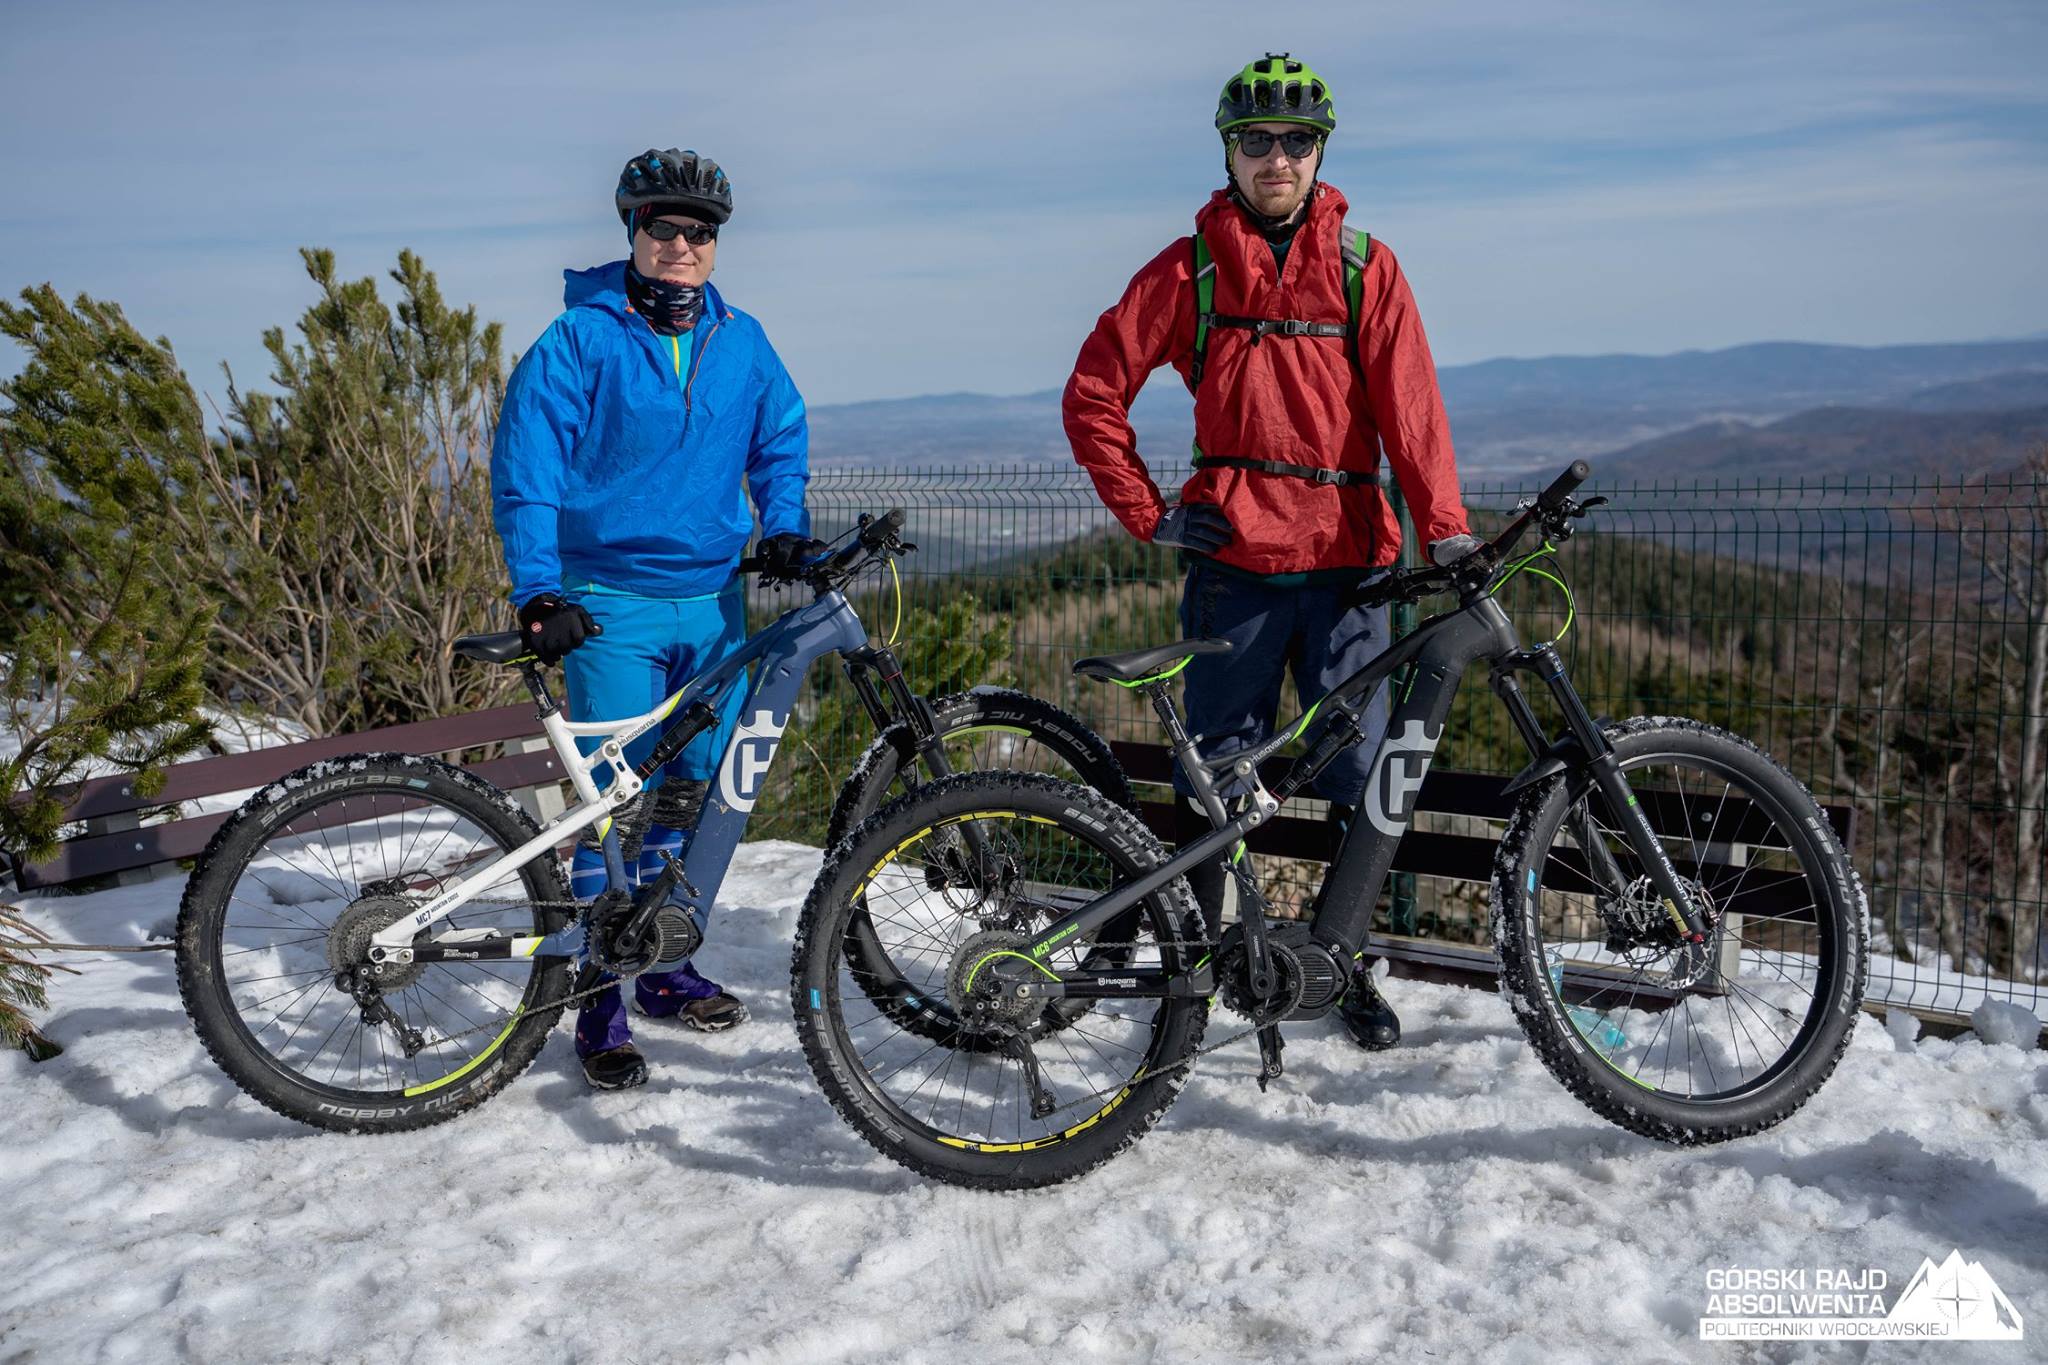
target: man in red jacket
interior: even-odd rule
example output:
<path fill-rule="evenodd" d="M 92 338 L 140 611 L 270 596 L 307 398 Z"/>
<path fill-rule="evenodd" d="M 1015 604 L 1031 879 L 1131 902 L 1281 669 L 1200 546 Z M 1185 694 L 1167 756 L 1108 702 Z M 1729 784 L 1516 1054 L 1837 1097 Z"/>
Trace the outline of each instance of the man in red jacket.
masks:
<path fill-rule="evenodd" d="M 1230 638 L 1232 652 L 1195 658 L 1183 673 L 1189 726 L 1211 757 L 1251 747 L 1272 735 L 1285 674 L 1292 673 L 1300 705 L 1310 706 L 1389 644 L 1385 609 L 1349 605 L 1357 585 L 1397 559 L 1400 527 L 1377 481 L 1383 447 L 1434 562 L 1449 563 L 1475 548 L 1460 497 L 1452 447 L 1430 351 L 1407 284 L 1387 247 L 1345 227 L 1346 197 L 1318 179 L 1324 141 L 1336 126 L 1329 87 L 1314 71 L 1285 54 L 1268 54 L 1229 79 L 1216 110 L 1229 180 L 1196 215 L 1196 237 L 1177 240 L 1142 268 L 1083 345 L 1063 397 L 1064 424 L 1077 460 L 1089 473 L 1103 502 L 1138 539 L 1179 547 L 1189 568 L 1180 611 L 1186 636 Z M 1127 410 L 1153 370 L 1171 363 L 1195 393 L 1196 469 L 1168 508 L 1136 450 Z M 1331 807 L 1334 849 L 1358 804 L 1388 708 L 1382 691 L 1366 713 L 1367 738 L 1317 780 Z M 1400 1024 L 1362 963 L 1339 1009 L 1355 1041 L 1374 1050 L 1397 1043 Z M 1190 881 L 1213 921 L 1223 896 L 1223 871 L 1212 867 Z M 1186 800 L 1180 801 L 1182 839 L 1208 826 Z"/>

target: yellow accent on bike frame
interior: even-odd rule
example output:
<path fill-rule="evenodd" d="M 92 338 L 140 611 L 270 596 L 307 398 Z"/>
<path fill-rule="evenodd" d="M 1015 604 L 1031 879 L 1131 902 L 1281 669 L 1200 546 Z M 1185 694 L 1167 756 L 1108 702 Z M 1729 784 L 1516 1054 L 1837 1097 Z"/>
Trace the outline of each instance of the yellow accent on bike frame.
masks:
<path fill-rule="evenodd" d="M 895 616 L 890 634 L 885 644 L 891 648 L 896 644 L 902 624 L 903 604 L 903 594 L 900 576 L 894 558 L 889 558 L 888 564 L 895 590 Z"/>
<path fill-rule="evenodd" d="M 411 1097 L 430 1092 L 451 1084 L 467 1075 L 493 1056 L 523 1016 L 524 1010 L 516 1012 L 504 1030 L 476 1057 L 457 1070 L 437 1080 L 406 1089 L 402 1092 L 405 1097 Z"/>

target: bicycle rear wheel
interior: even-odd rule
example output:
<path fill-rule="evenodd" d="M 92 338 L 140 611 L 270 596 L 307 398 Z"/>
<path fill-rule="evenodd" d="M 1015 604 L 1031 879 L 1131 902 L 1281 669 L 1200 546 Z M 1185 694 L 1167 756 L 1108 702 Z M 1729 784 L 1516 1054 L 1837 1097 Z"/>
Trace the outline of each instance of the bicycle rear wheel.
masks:
<path fill-rule="evenodd" d="M 981 967 L 994 958 L 1036 961 L 1048 974 L 1079 969 L 1088 946 L 1065 944 L 1027 959 L 1031 930 L 1163 862 L 1165 850 L 1134 816 L 1080 787 L 1038 775 L 987 773 L 950 777 L 890 804 L 857 829 L 830 854 L 800 917 L 792 961 L 792 1003 L 806 1057 L 832 1105 L 874 1147 L 913 1170 L 952 1183 L 986 1189 L 1035 1187 L 1069 1179 L 1101 1163 L 1147 1131 L 1180 1090 L 1207 1017 L 1207 1001 L 1182 997 L 1102 999 L 1087 1014 L 1055 1021 L 1030 1006 L 992 1030 L 966 1024 L 960 1011 Z M 866 913 L 918 915 L 932 901 L 974 931 L 917 980 L 915 1000 L 949 1005 L 930 1028 L 918 1030 L 869 998 L 848 928 Z M 1144 901 L 1122 966 L 1177 972 L 1200 955 L 1200 916 L 1181 880 Z"/>
<path fill-rule="evenodd" d="M 935 726 L 954 774 L 999 770 L 1043 773 L 1090 788 L 1115 805 L 1134 811 L 1137 803 L 1125 772 L 1101 739 L 1075 715 L 1041 699 L 1012 689 L 980 688 L 932 701 Z M 873 915 L 864 904 L 849 921 L 848 960 L 866 996 L 911 1032 L 936 1040 L 952 1038 L 953 1022 L 944 1004 L 920 986 L 975 928 L 939 897 L 915 905 L 901 905 Z M 907 725 L 898 723 L 870 744 L 841 788 L 827 830 L 828 849 L 885 804 L 932 781 L 912 743 Z"/>
<path fill-rule="evenodd" d="M 196 864 L 181 905 L 177 933 L 178 982 L 186 1008 L 211 1056 L 245 1092 L 277 1112 L 317 1127 L 360 1132 L 406 1131 L 450 1118 L 493 1096 L 531 1063 L 559 1016 L 570 970 L 564 958 L 411 964 L 387 972 L 375 996 L 424 1045 L 408 1056 L 398 1027 L 373 1015 L 344 984 L 366 964 L 369 937 L 540 832 L 504 792 L 458 768 L 416 755 L 354 755 L 310 765 L 257 793 L 223 825 Z M 569 893 L 554 854 L 543 851 L 429 928 L 427 936 L 515 937 L 551 933 L 570 922 Z"/>
<path fill-rule="evenodd" d="M 1609 732 L 1635 798 L 1711 927 L 1706 945 L 1686 945 L 1677 934 L 1642 861 L 1594 792 L 1574 792 L 1568 774 L 1537 784 L 1519 803 L 1498 851 L 1492 889 L 1496 943 L 1517 1018 L 1545 1064 L 1582 1102 L 1626 1129 L 1676 1144 L 1708 1143 L 1759 1131 L 1786 1119 L 1814 1094 L 1839 1062 L 1853 1028 L 1867 969 L 1867 911 L 1859 881 L 1814 799 L 1792 776 L 1747 740 L 1696 721 L 1636 718 Z M 1594 839 L 1611 862 L 1588 852 Z"/>

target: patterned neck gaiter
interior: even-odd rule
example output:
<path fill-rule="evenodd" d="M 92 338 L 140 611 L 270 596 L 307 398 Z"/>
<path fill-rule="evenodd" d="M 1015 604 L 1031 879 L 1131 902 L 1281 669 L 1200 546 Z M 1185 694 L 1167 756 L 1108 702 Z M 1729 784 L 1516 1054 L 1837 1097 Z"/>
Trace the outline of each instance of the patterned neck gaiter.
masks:
<path fill-rule="evenodd" d="M 644 317 L 652 329 L 660 335 L 671 336 L 691 330 L 699 319 L 703 305 L 703 287 L 683 285 L 646 279 L 628 264 L 625 284 L 628 300 L 634 311 Z"/>

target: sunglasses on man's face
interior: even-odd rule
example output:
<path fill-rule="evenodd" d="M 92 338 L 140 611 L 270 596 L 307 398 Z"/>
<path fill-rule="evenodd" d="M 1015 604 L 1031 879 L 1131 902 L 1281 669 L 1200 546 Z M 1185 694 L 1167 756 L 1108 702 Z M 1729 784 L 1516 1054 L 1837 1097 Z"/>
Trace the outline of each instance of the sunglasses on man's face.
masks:
<path fill-rule="evenodd" d="M 668 242 L 679 236 L 687 243 L 694 246 L 702 246 L 714 241 L 718 235 L 718 227 L 711 225 L 694 223 L 688 224 L 678 223 L 662 219 L 653 219 L 644 224 L 642 230 L 653 239 L 659 242 Z"/>
<path fill-rule="evenodd" d="M 1277 133 L 1260 130 L 1247 130 L 1236 134 L 1236 145 L 1246 156 L 1255 159 L 1268 156 L 1277 142 L 1288 157 L 1295 159 L 1305 158 L 1320 143 L 1320 135 L 1313 131 L 1304 129 Z"/>

